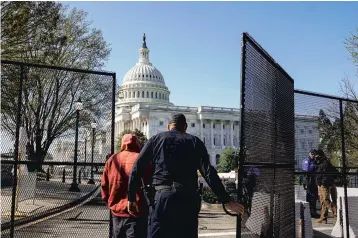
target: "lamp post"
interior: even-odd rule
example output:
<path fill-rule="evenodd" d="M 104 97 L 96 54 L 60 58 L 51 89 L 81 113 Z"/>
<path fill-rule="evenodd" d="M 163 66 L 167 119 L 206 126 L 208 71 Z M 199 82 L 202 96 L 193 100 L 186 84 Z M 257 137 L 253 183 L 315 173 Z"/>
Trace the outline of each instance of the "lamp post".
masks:
<path fill-rule="evenodd" d="M 85 131 L 85 135 L 84 142 L 85 143 L 84 146 L 84 164 L 85 162 L 84 169 L 84 176 L 88 177 L 87 176 L 86 166 L 87 154 L 87 131 Z"/>
<path fill-rule="evenodd" d="M 93 163 L 94 155 L 95 139 L 95 130 L 97 125 L 94 121 L 92 124 L 91 122 L 92 134 L 92 142 L 91 159 L 91 177 L 89 181 L 88 180 L 88 184 L 95 184 L 94 179 Z"/>
<path fill-rule="evenodd" d="M 83 109 L 83 105 L 81 100 L 80 97 L 76 103 L 75 101 L 76 119 L 75 138 L 74 160 L 73 171 L 73 180 L 71 185 L 69 191 L 76 192 L 80 192 L 80 190 L 78 186 L 76 176 L 77 178 L 77 170 L 78 144 L 78 140 L 79 114 L 82 109 Z"/>
<path fill-rule="evenodd" d="M 85 136 L 85 140 L 84 151 L 84 158 L 85 168 L 86 166 L 86 157 L 87 143 L 87 139 Z"/>

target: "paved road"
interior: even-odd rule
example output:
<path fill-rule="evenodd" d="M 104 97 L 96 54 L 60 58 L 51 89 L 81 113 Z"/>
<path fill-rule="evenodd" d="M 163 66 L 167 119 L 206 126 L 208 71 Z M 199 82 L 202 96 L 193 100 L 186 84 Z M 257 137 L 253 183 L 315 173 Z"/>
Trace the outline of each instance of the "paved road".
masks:
<path fill-rule="evenodd" d="M 105 205 L 100 201 L 100 197 L 96 197 L 96 198 L 82 206 L 47 220 L 15 231 L 15 237 L 44 238 L 63 237 L 84 238 L 99 237 L 103 238 L 108 237 L 109 217 L 109 212 Z M 5 238 L 10 236 L 1 236 Z"/>
<path fill-rule="evenodd" d="M 52 181 L 48 182 L 44 181 L 38 181 L 36 187 L 35 198 L 33 199 L 30 193 L 23 193 L 22 197 L 28 198 L 18 203 L 18 210 L 30 216 L 33 215 L 37 215 L 50 209 L 64 205 L 78 199 L 83 196 L 87 194 L 95 189 L 95 185 L 81 184 L 79 186 L 81 190 L 81 193 L 73 192 L 69 192 L 70 184 L 64 184 L 58 181 Z M 1 223 L 9 222 L 11 209 L 12 188 L 5 188 L 1 190 Z"/>
<path fill-rule="evenodd" d="M 99 237 L 103 238 L 108 237 L 109 221 L 109 213 L 107 208 L 98 196 L 91 201 L 82 206 L 52 218 L 24 228 L 15 231 L 15 237 L 44 238 L 63 237 L 84 238 Z M 217 211 L 202 210 L 199 216 L 199 238 L 202 237 L 218 238 L 222 237 L 227 238 L 236 238 L 236 218 L 227 215 L 223 212 Z M 243 229 L 242 238 L 256 238 L 257 236 L 251 234 Z M 328 236 L 318 236 L 317 233 L 315 237 L 330 237 Z M 333 224 L 327 224 L 327 227 L 331 225 Z M 1 237 L 9 237 L 4 235 Z"/>
<path fill-rule="evenodd" d="M 329 217 L 328 220 L 327 224 L 323 223 L 318 223 L 317 224 L 316 219 L 312 219 L 312 223 L 314 231 L 314 237 L 317 238 L 324 238 L 331 237 L 331 235 L 330 235 L 332 231 L 333 226 L 334 226 L 336 221 L 333 217 Z"/>
<path fill-rule="evenodd" d="M 222 211 L 216 211 L 202 210 L 199 216 L 199 225 L 198 229 L 199 237 L 222 238 L 220 237 L 229 238 L 236 238 L 236 217 L 230 216 L 226 214 Z M 254 238 L 258 237 L 245 228 L 242 228 L 241 238 Z"/>
<path fill-rule="evenodd" d="M 82 206 L 52 218 L 27 227 L 25 227 L 15 231 L 15 237 L 43 238 L 64 237 L 68 238 L 69 237 L 88 238 L 93 237 L 108 237 L 109 221 L 109 213 L 99 196 Z M 208 237 L 217 238 L 221 237 L 234 238 L 235 234 L 236 221 L 234 217 L 228 216 L 221 212 L 202 211 L 199 218 L 199 237 Z M 3 237 L 10 237 L 5 234 Z"/>

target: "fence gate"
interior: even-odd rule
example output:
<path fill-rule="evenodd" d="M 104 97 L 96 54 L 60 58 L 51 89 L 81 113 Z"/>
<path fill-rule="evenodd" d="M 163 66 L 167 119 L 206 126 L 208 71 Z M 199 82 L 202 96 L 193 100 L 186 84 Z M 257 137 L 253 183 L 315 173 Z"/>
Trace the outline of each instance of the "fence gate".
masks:
<path fill-rule="evenodd" d="M 254 237 L 262 235 L 266 237 L 284 238 L 295 237 L 294 161 L 295 152 L 294 117 L 294 81 L 254 39 L 248 34 L 244 32 L 242 40 L 241 98 L 241 114 L 239 180 L 239 197 L 243 196 L 241 186 L 244 174 L 256 174 L 257 180 L 252 199 L 252 208 L 250 217 L 246 220 L 237 219 L 237 237 Z"/>
<path fill-rule="evenodd" d="M 308 180 L 313 176 L 302 169 L 302 160 L 308 156 L 308 152 L 312 149 L 322 149 L 331 164 L 337 168 L 335 172 L 324 173 L 324 176 L 333 176 L 336 178 L 334 183 L 325 187 L 332 186 L 330 194 L 331 196 L 331 202 L 337 206 L 337 218 L 335 218 L 331 212 L 327 212 L 327 223 L 331 226 L 331 230 L 324 232 L 333 237 L 356 237 L 358 232 L 357 222 L 358 206 L 358 131 L 358 101 L 350 99 L 300 90 L 295 90 L 295 116 L 296 138 L 295 160 L 296 162 L 295 170 L 296 180 L 295 186 L 296 194 L 298 200 L 306 200 L 306 191 L 302 187 L 307 186 L 311 194 L 310 199 L 314 205 L 318 193 L 314 196 L 314 190 L 312 187 L 312 180 Z M 321 207 L 310 205 L 320 213 Z M 316 171 L 316 177 L 322 174 Z M 307 210 L 309 210 L 309 204 L 307 204 Z"/>
<path fill-rule="evenodd" d="M 2 237 L 106 237 L 110 237 L 110 213 L 100 196 L 100 180 L 105 162 L 109 155 L 114 154 L 114 122 L 116 87 L 116 80 L 115 73 L 92 71 L 61 67 L 25 63 L 2 60 L 1 65 L 1 216 L 1 233 Z"/>

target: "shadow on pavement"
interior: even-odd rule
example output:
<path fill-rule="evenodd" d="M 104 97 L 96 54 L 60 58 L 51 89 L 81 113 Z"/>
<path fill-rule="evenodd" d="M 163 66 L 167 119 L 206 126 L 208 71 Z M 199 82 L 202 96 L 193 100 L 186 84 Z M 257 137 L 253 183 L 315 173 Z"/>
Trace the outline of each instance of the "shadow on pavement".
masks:
<path fill-rule="evenodd" d="M 316 230 L 313 230 L 314 237 L 317 238 L 332 238 L 332 236 L 328 235 Z"/>

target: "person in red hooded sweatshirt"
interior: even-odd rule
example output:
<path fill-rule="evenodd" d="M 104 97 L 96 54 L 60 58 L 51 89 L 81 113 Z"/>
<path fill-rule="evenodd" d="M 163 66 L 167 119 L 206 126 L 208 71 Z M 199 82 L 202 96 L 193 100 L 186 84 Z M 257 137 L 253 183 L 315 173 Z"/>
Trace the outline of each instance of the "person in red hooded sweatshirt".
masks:
<path fill-rule="evenodd" d="M 127 209 L 128 197 L 128 185 L 130 173 L 133 166 L 138 157 L 141 148 L 139 140 L 135 135 L 126 134 L 122 137 L 121 146 L 121 151 L 115 154 L 108 159 L 105 165 L 101 181 L 101 186 L 102 200 L 105 201 L 110 210 L 111 210 L 113 222 L 113 238 L 144 238 L 147 236 L 148 208 L 146 201 L 141 189 L 137 189 L 139 191 L 136 195 L 139 202 L 137 211 L 133 214 L 129 214 Z M 148 178 L 150 167 L 147 174 L 144 179 Z"/>

